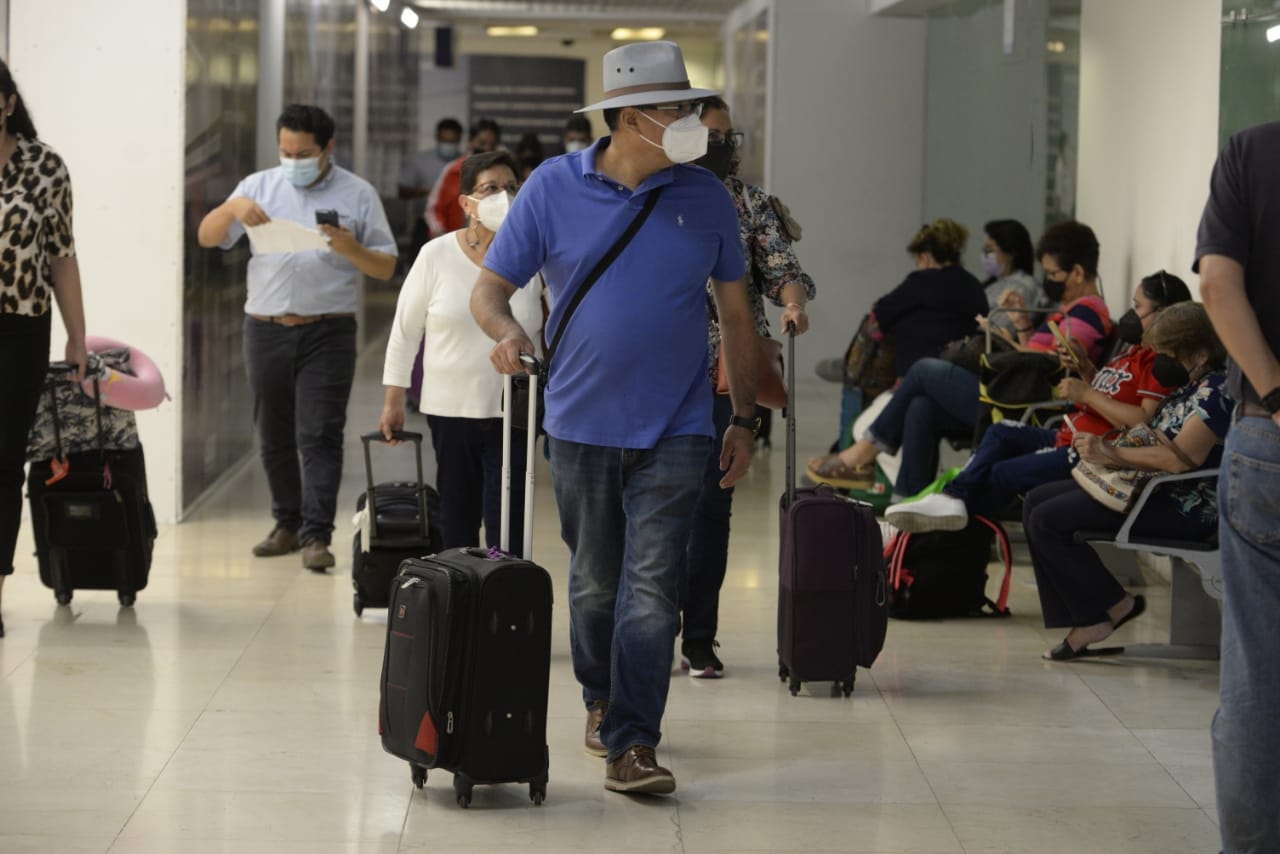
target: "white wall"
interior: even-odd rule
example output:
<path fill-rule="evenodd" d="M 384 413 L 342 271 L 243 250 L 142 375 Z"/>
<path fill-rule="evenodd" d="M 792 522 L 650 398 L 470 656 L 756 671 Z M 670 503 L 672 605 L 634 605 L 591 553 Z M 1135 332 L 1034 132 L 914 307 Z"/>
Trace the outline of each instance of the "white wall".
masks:
<path fill-rule="evenodd" d="M 789 205 L 805 232 L 796 249 L 802 264 L 818 285 L 818 296 L 810 313 L 813 325 L 796 359 L 802 371 L 823 357 L 841 355 L 872 301 L 898 284 L 910 269 L 904 246 L 921 224 L 925 75 L 925 21 L 867 16 L 864 5 L 842 0 L 775 0 L 772 17 L 773 79 L 769 109 L 772 130 L 767 169 L 769 189 Z"/>
<path fill-rule="evenodd" d="M 149 489 L 158 519 L 172 522 L 178 515 L 181 382 L 182 233 L 186 3 L 181 0 L 126 0 L 120 3 L 88 3 L 81 0 L 9 0 L 10 65 L 43 139 L 61 153 L 69 167 L 74 193 L 74 225 L 84 289 L 88 331 L 123 340 L 146 351 L 159 365 L 173 400 L 138 416 L 140 433 L 147 450 Z M 53 353 L 60 358 L 66 338 L 55 322 Z"/>
<path fill-rule="evenodd" d="M 1163 267 L 1187 280 L 1195 293 L 1199 284 L 1189 271 L 1194 254 L 1196 228 L 1207 196 L 1209 176 L 1217 151 L 1222 3 L 1217 0 L 1084 0 L 1082 22 L 1080 133 L 1077 218 L 1093 227 L 1099 236 L 1105 296 L 1114 313 L 1124 310 L 1134 283 L 1141 277 Z"/>

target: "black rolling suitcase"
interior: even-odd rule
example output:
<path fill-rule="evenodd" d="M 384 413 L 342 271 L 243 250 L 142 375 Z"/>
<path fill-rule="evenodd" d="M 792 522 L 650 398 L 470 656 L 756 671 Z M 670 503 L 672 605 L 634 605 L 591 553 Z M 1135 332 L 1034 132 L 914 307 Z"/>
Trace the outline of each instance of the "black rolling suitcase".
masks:
<path fill-rule="evenodd" d="M 422 789 L 430 768 L 452 771 L 456 801 L 464 808 L 471 803 L 474 784 L 525 783 L 535 806 L 544 801 L 548 776 L 546 725 L 550 667 L 552 583 L 546 570 L 527 560 L 508 557 L 510 454 L 504 454 L 502 548 L 491 552 L 481 548 L 451 549 L 427 558 L 405 561 L 392 588 L 381 687 L 379 729 L 384 749 L 410 763 L 413 783 Z M 525 502 L 524 555 L 531 555 L 535 415 L 530 411 Z M 509 443 L 512 420 L 507 406 L 504 426 Z M 508 377 L 507 400 L 512 398 Z"/>
<path fill-rule="evenodd" d="M 43 583 L 54 591 L 59 604 L 69 604 L 76 589 L 116 590 L 121 605 L 130 607 L 147 584 L 157 528 L 147 492 L 144 454 L 141 446 L 134 449 L 80 452 L 66 455 L 67 474 L 51 483 L 53 468 L 50 460 L 32 462 L 29 472 L 28 489 L 39 570 Z"/>
<path fill-rule="evenodd" d="M 365 520 L 353 536 L 352 584 L 354 589 L 353 606 L 356 615 L 360 616 L 366 607 L 385 608 L 389 604 L 391 584 L 404 560 L 436 553 L 441 549 L 441 536 L 438 524 L 440 500 L 437 491 L 424 483 L 421 456 L 422 433 L 403 431 L 394 434 L 397 440 L 413 442 L 417 479 L 413 482 L 392 482 L 374 483 L 370 444 L 387 441 L 380 431 L 362 434 L 367 490 L 357 498 L 357 517 Z"/>
<path fill-rule="evenodd" d="M 786 490 L 781 499 L 778 625 L 779 676 L 796 696 L 803 682 L 832 681 L 834 693 L 852 694 L 857 667 L 871 667 L 883 646 L 888 622 L 888 584 L 881 534 L 871 506 L 846 497 L 827 486 L 810 489 L 795 489 L 794 334 L 788 334 L 787 378 L 790 403 L 786 427 Z"/>

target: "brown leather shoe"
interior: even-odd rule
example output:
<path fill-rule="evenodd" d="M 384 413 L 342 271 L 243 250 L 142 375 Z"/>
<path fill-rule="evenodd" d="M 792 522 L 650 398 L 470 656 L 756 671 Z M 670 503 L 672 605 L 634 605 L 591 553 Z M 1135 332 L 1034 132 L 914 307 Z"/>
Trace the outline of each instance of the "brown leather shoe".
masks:
<path fill-rule="evenodd" d="M 608 703 L 603 701 L 595 701 L 588 711 L 585 730 L 584 747 L 587 754 L 602 758 L 607 757 L 608 752 L 600 737 L 600 730 L 603 719 L 608 709 Z"/>
<path fill-rule="evenodd" d="M 255 556 L 262 557 L 270 557 L 284 555 L 298 550 L 300 545 L 297 533 L 289 530 L 278 524 L 267 536 L 264 540 L 254 546 L 252 551 Z"/>
<path fill-rule="evenodd" d="M 654 748 L 644 745 L 633 745 L 623 754 L 615 760 L 607 764 L 606 776 L 604 785 L 607 790 L 628 793 L 669 794 L 675 791 L 676 786 L 674 777 L 670 771 L 658 765 Z"/>
<path fill-rule="evenodd" d="M 304 567 L 315 572 L 321 572 L 334 566 L 336 562 L 334 556 L 330 551 L 327 543 L 318 538 L 311 538 L 302 546 L 302 562 Z"/>

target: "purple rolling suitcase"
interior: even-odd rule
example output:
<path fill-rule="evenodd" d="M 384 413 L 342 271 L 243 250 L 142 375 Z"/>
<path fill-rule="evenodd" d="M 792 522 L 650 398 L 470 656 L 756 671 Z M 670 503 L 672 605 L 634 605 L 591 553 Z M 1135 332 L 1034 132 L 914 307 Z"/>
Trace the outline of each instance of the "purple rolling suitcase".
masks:
<path fill-rule="evenodd" d="M 834 693 L 852 694 L 857 666 L 871 667 L 883 646 L 888 622 L 888 584 L 880 530 L 872 506 L 846 497 L 826 485 L 813 489 L 796 489 L 794 334 L 789 332 L 787 364 L 789 403 L 786 430 L 786 490 L 781 500 L 778 631 L 779 676 L 796 696 L 803 682 L 832 681 Z"/>

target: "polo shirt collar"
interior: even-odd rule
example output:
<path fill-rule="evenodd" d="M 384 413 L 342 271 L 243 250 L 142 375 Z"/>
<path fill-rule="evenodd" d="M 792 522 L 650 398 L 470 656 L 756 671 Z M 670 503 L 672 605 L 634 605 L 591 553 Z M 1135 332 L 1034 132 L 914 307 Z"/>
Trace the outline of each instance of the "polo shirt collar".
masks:
<path fill-rule="evenodd" d="M 596 159 L 599 153 L 609 146 L 611 142 L 611 136 L 604 136 L 597 140 L 590 146 L 580 153 L 582 173 L 584 178 L 596 178 L 609 182 L 613 180 L 596 169 Z M 675 172 L 676 166 L 672 166 L 655 173 L 645 180 L 636 190 L 636 194 L 672 183 L 675 178 Z"/>

